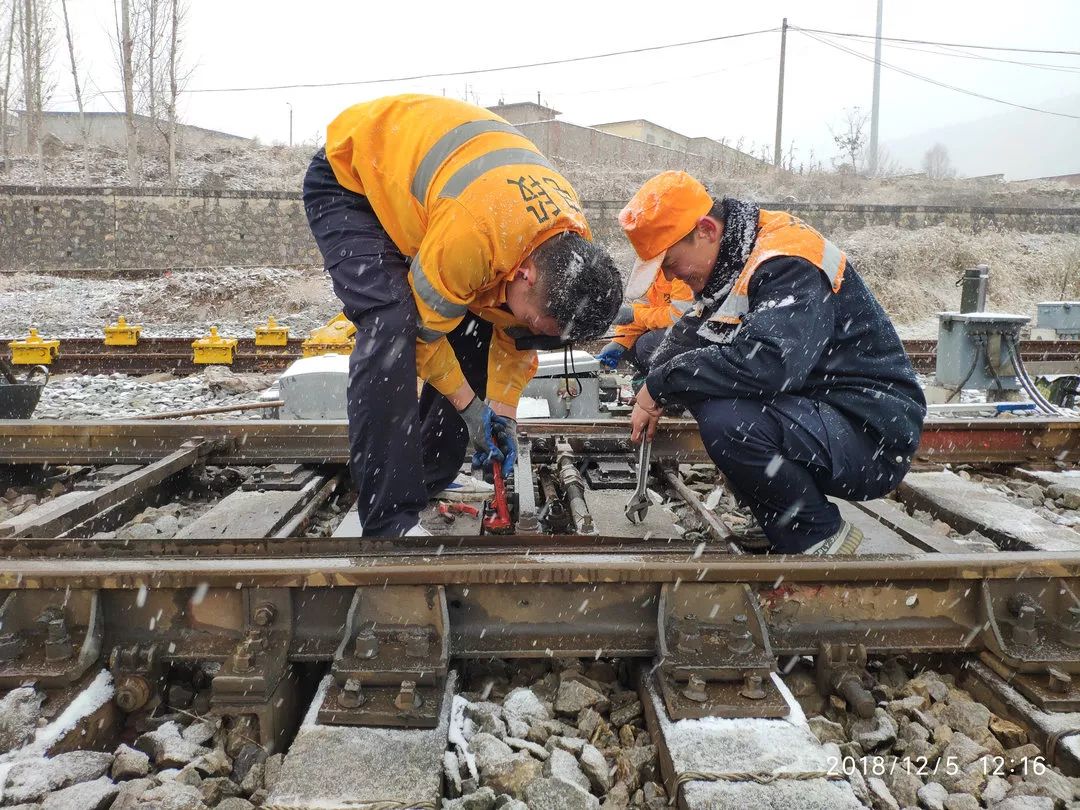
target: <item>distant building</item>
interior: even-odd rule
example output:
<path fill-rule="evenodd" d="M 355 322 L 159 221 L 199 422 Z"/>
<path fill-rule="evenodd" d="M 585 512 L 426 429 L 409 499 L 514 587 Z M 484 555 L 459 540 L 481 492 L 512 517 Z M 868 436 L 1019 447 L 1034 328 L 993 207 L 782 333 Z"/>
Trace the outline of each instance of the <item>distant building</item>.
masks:
<path fill-rule="evenodd" d="M 127 137 L 125 115 L 120 112 L 85 112 L 85 118 L 91 145 L 111 149 L 119 152 L 126 149 Z M 82 143 L 82 132 L 79 112 L 45 111 L 42 115 L 43 136 L 47 144 L 51 142 L 74 146 Z M 178 143 L 185 148 L 203 148 L 251 143 L 253 139 L 177 122 Z M 135 126 L 141 150 L 164 148 L 164 136 L 160 130 L 166 126 L 163 122 L 156 122 L 148 116 L 135 115 Z M 16 149 L 26 149 L 28 119 L 24 112 L 15 111 Z"/>
<path fill-rule="evenodd" d="M 562 113 L 554 109 L 534 102 L 517 102 L 508 104 L 500 102 L 500 103 L 487 109 L 514 125 L 539 122 L 554 119 Z"/>
<path fill-rule="evenodd" d="M 596 124 L 591 128 L 612 134 L 679 151 L 747 166 L 766 165 L 763 161 L 714 139 L 703 137 L 690 137 L 645 119 L 628 120 Z"/>
<path fill-rule="evenodd" d="M 767 166 L 764 162 L 718 141 L 703 137 L 692 138 L 644 119 L 611 122 L 585 127 L 559 120 L 560 111 L 534 102 L 503 103 L 487 108 L 517 127 L 549 157 L 560 164 L 571 164 L 584 168 L 614 168 L 645 171 L 658 171 L 675 168 L 710 176 L 748 173 Z"/>
<path fill-rule="evenodd" d="M 688 151 L 687 146 L 690 139 L 686 136 L 644 119 L 632 120 L 595 124 L 591 127 L 600 131 L 680 151 Z"/>

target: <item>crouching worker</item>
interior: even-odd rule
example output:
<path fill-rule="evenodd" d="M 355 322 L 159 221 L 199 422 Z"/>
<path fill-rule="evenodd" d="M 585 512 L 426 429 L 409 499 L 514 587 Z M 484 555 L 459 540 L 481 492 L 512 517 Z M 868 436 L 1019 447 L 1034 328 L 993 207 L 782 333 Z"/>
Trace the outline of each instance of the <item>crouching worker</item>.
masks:
<path fill-rule="evenodd" d="M 615 337 L 597 354 L 597 359 L 609 368 L 615 369 L 625 358 L 638 374 L 647 373 L 649 360 L 670 328 L 692 305 L 693 293 L 685 284 L 677 279 L 668 279 L 658 270 L 648 289 L 631 303 L 623 303 L 615 319 Z"/>
<path fill-rule="evenodd" d="M 695 306 L 677 323 L 655 353 L 631 417 L 632 439 L 652 438 L 663 405 L 670 401 L 687 406 L 697 421 L 704 446 L 741 502 L 751 510 L 775 553 L 852 554 L 862 541 L 862 531 L 843 520 L 827 496 L 856 501 L 879 497 L 894 489 L 908 470 L 921 435 L 926 402 L 897 333 L 881 307 L 839 248 L 797 218 L 734 199 L 713 200 L 699 182 L 683 172 L 666 172 L 648 180 L 620 214 L 620 222 L 639 258 L 627 287 L 629 295 L 659 269 L 668 278 L 684 281 L 694 293 Z"/>
<path fill-rule="evenodd" d="M 358 511 L 364 537 L 426 534 L 417 521 L 429 498 L 453 483 L 468 449 L 479 466 L 499 461 L 512 468 L 516 451 L 516 407 L 523 388 L 536 371 L 536 351 L 517 349 L 516 339 L 536 335 L 589 340 L 603 333 L 616 313 L 623 294 L 618 272 L 610 258 L 594 243 L 574 189 L 529 140 L 488 110 L 445 98 L 409 95 L 384 98 L 347 108 L 328 127 L 325 149 L 316 154 L 305 177 L 303 196 L 307 217 L 344 312 L 357 328 L 350 364 L 347 399 L 351 472 L 358 494 Z M 426 382 L 417 402 L 416 377 Z"/>

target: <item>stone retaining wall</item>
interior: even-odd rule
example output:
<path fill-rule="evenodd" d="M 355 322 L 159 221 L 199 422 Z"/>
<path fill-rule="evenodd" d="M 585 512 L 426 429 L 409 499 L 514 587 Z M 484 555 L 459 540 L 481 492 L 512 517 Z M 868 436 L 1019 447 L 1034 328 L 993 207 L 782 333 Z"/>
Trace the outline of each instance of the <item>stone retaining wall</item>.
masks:
<path fill-rule="evenodd" d="M 0 186 L 0 270 L 61 270 L 322 264 L 308 229 L 299 195 L 276 192 L 132 189 L 122 188 L 45 188 Z M 993 229 L 1038 233 L 1080 232 L 1080 209 L 761 203 L 766 208 L 789 210 L 825 232 L 848 231 L 874 225 L 892 225 L 911 230 L 943 223 L 970 232 Z M 598 238 L 605 241 L 620 239 L 616 216 L 623 202 L 586 202 L 587 213 Z"/>

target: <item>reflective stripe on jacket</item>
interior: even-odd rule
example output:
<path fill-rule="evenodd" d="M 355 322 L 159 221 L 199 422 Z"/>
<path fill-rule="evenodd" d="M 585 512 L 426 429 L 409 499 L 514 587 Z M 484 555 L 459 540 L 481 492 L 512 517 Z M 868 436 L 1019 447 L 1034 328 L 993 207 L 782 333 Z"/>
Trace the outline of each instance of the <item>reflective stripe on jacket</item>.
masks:
<path fill-rule="evenodd" d="M 754 273 L 761 264 L 771 259 L 783 256 L 803 258 L 826 274 L 834 293 L 840 290 L 846 265 L 846 255 L 834 244 L 808 225 L 789 213 L 761 210 L 757 237 L 753 248 L 727 297 L 707 320 L 738 325 L 749 310 L 749 286 Z M 696 314 L 701 314 L 700 304 Z"/>
<path fill-rule="evenodd" d="M 634 318 L 631 323 L 616 326 L 614 341 L 627 349 L 631 348 L 640 336 L 649 331 L 668 328 L 693 306 L 693 292 L 685 283 L 676 279 L 668 281 L 662 272 L 657 272 L 655 279 L 643 296 L 632 302 Z"/>
<path fill-rule="evenodd" d="M 538 150 L 536 146 L 504 120 L 482 108 L 449 98 L 406 94 L 355 105 L 339 115 L 327 128 L 326 156 L 341 186 L 367 197 L 380 222 L 401 252 L 411 258 L 409 279 L 419 313 L 418 375 L 447 395 L 465 383 L 460 366 L 446 338 L 469 310 L 496 326 L 489 356 L 487 396 L 492 400 L 515 406 L 536 365 L 535 351 L 518 351 L 504 329 L 524 325 L 505 308 L 506 287 L 520 263 L 540 244 L 560 232 L 573 231 L 592 238 L 577 195 L 569 183 Z"/>

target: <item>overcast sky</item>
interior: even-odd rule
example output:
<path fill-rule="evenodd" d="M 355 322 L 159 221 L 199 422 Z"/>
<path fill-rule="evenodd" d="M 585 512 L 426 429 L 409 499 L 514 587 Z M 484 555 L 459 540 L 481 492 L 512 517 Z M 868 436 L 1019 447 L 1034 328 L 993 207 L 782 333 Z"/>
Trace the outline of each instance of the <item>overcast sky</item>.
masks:
<path fill-rule="evenodd" d="M 778 27 L 786 15 L 793 26 L 873 34 L 877 0 L 754 0 L 750 2 L 490 2 L 311 0 L 303 1 L 191 0 L 185 41 L 186 59 L 193 69 L 189 89 L 325 82 L 349 82 L 554 60 Z M 274 142 L 288 141 L 289 102 L 294 110 L 294 140 L 310 142 L 342 108 L 365 99 L 401 92 L 425 92 L 470 99 L 484 105 L 541 98 L 573 123 L 587 124 L 644 117 L 686 134 L 771 145 L 774 131 L 780 34 L 775 32 L 732 40 L 554 66 L 466 76 L 328 88 L 186 94 L 181 110 L 185 122 Z M 895 37 L 1066 50 L 1080 50 L 1080 2 L 1070 0 L 885 0 L 884 35 Z M 788 35 L 784 149 L 794 140 L 798 159 L 831 157 L 835 152 L 827 126 L 839 127 L 846 107 L 870 108 L 873 65 L 792 30 Z M 885 47 L 883 61 L 963 88 L 1023 104 L 1052 107 L 1055 99 L 1080 92 L 1080 73 L 944 56 L 907 47 Z M 1010 108 L 946 90 L 884 68 L 882 75 L 881 142 L 953 123 L 990 116 Z M 94 89 L 109 90 L 119 87 L 110 37 L 113 24 L 112 0 L 68 0 L 78 55 Z M 54 66 L 58 84 L 52 108 L 74 110 L 66 50 L 60 48 Z M 977 55 L 1080 68 L 1080 57 L 968 51 Z M 872 57 L 872 42 L 834 39 L 835 43 Z M 120 108 L 122 96 L 111 95 L 94 100 L 90 109 Z"/>

